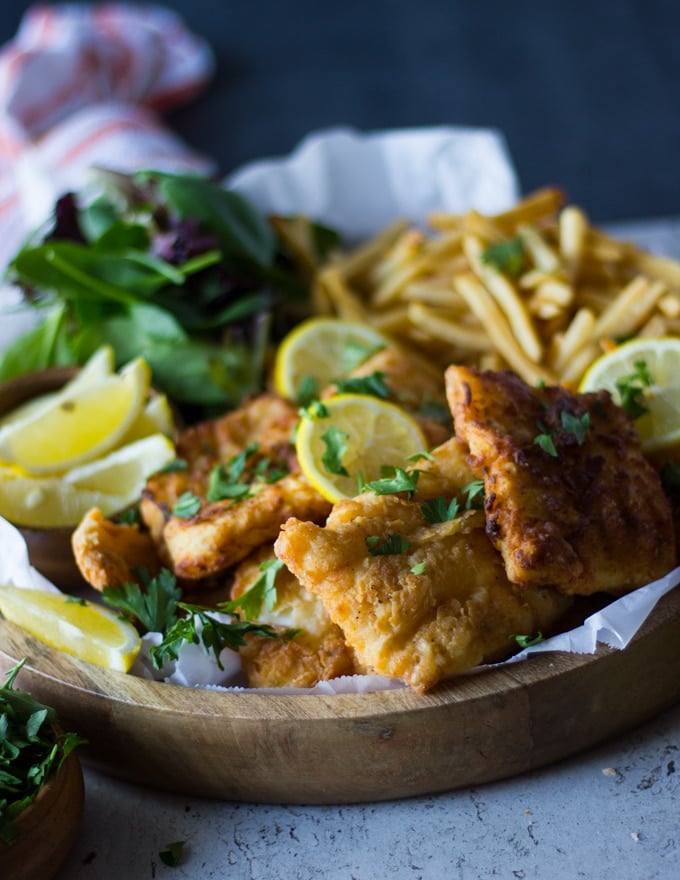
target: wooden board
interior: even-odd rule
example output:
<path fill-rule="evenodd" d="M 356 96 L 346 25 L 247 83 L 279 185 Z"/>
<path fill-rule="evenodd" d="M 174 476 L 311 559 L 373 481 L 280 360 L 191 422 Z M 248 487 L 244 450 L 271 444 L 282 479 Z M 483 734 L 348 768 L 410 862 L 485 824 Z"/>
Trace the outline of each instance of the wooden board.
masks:
<path fill-rule="evenodd" d="M 509 777 L 577 753 L 637 725 L 680 699 L 680 587 L 663 598 L 629 646 L 621 651 L 600 647 L 595 655 L 539 654 L 519 663 L 476 671 L 423 696 L 405 690 L 335 696 L 241 693 L 188 689 L 106 671 L 53 650 L 0 619 L 0 668 L 7 669 L 23 656 L 28 658 L 17 684 L 56 708 L 64 727 L 86 736 L 91 744 L 81 752 L 81 759 L 113 775 L 174 792 L 250 802 L 335 804 L 383 800 L 443 791 Z"/>

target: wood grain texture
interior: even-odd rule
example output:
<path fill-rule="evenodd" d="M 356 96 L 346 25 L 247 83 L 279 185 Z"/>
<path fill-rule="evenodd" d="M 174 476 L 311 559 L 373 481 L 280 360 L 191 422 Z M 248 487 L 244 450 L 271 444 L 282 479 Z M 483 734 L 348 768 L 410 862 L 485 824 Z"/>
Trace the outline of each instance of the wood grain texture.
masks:
<path fill-rule="evenodd" d="M 285 695 L 188 689 L 103 670 L 42 645 L 12 624 L 0 620 L 0 668 L 8 668 L 23 657 L 29 658 L 18 679 L 19 685 L 55 707 L 64 726 L 88 738 L 90 745 L 81 751 L 81 759 L 115 776 L 179 793 L 250 802 L 328 804 L 375 801 L 432 793 L 509 777 L 570 756 L 637 725 L 680 699 L 680 588 L 664 597 L 628 647 L 621 651 L 600 647 L 595 655 L 539 654 L 519 663 L 474 671 L 423 696 L 405 690 L 349 695 Z"/>

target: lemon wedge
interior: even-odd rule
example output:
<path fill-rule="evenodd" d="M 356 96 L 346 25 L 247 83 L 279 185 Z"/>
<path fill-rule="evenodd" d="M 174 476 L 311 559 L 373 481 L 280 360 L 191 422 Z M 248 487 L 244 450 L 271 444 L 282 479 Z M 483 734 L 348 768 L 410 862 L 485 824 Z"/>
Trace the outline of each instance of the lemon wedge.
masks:
<path fill-rule="evenodd" d="M 147 478 L 174 459 L 176 450 L 170 439 L 163 434 L 154 434 L 123 446 L 96 460 L 72 469 L 60 477 L 41 477 L 28 475 L 16 466 L 0 467 L 0 515 L 16 525 L 29 528 L 54 528 L 75 526 L 92 507 L 98 507 L 105 516 L 111 516 L 138 501 Z"/>
<path fill-rule="evenodd" d="M 6 463 L 17 464 L 33 475 L 61 472 L 102 455 L 114 447 L 124 437 L 141 413 L 147 398 L 151 377 L 149 365 L 140 357 L 128 363 L 119 373 L 105 376 L 92 384 L 81 385 L 61 391 L 45 405 L 30 412 L 26 417 L 6 425 L 0 432 L 0 458 Z"/>
<path fill-rule="evenodd" d="M 72 599 L 63 594 L 5 585 L 0 585 L 0 611 L 6 619 L 18 625 L 42 642 L 88 662 L 108 669 L 126 672 L 130 670 L 140 650 L 141 640 L 135 628 L 129 623 L 121 619 L 117 613 L 92 603 Z"/>
<path fill-rule="evenodd" d="M 296 432 L 296 451 L 302 471 L 311 485 L 328 500 L 334 503 L 342 499 L 354 497 L 358 494 L 359 478 L 367 482 L 381 478 L 384 466 L 408 467 L 408 458 L 426 449 L 426 440 L 418 423 L 398 405 L 370 396 L 354 394 L 340 394 L 324 400 L 319 415 L 302 419 Z"/>
<path fill-rule="evenodd" d="M 622 404 L 622 389 L 632 390 L 638 404 L 644 412 L 635 419 L 635 426 L 641 438 L 643 450 L 647 453 L 665 452 L 680 449 L 680 338 L 670 337 L 638 337 L 619 346 L 603 355 L 594 362 L 583 377 L 579 390 L 583 392 L 606 388 L 617 403 Z"/>
<path fill-rule="evenodd" d="M 164 467 L 175 458 L 175 446 L 165 434 L 157 433 L 145 437 L 114 450 L 104 457 L 72 469 L 65 474 L 62 480 L 65 484 L 129 497 L 131 502 L 139 498 L 145 483 L 150 475 Z"/>
<path fill-rule="evenodd" d="M 368 325 L 329 317 L 316 317 L 304 321 L 295 327 L 282 341 L 277 350 L 273 372 L 274 387 L 280 395 L 290 400 L 297 400 L 304 381 L 311 380 L 319 391 L 356 367 L 375 351 L 390 343 L 384 336 Z"/>
<path fill-rule="evenodd" d="M 0 419 L 0 425 L 3 426 L 17 422 L 37 413 L 50 406 L 56 398 L 67 396 L 82 389 L 96 384 L 106 377 L 112 374 L 114 369 L 114 352 L 112 346 L 104 345 L 97 350 L 68 382 L 57 391 L 42 394 L 25 402 Z"/>
<path fill-rule="evenodd" d="M 162 433 L 169 437 L 173 436 L 176 428 L 175 418 L 167 396 L 159 393 L 149 398 L 138 417 L 133 423 L 120 442 L 121 446 L 153 434 Z"/>

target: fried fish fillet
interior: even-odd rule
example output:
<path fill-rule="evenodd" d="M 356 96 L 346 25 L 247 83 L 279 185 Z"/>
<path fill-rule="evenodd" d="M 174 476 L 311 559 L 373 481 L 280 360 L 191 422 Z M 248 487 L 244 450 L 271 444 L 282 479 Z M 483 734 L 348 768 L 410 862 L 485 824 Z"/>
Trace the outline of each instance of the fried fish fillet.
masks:
<path fill-rule="evenodd" d="M 295 407 L 273 394 L 262 394 L 224 417 L 192 427 L 180 435 L 177 442 L 177 457 L 186 461 L 186 469 L 178 472 L 157 474 L 150 478 L 143 492 L 140 508 L 143 519 L 158 545 L 162 560 L 185 584 L 224 572 L 260 545 L 274 540 L 282 523 L 292 515 L 318 522 L 330 511 L 330 504 L 309 485 L 301 473 L 291 438 L 298 416 Z M 214 501 L 208 498 L 210 479 L 216 468 L 233 469 L 238 461 L 240 483 L 249 487 L 248 494 L 241 498 L 224 497 Z M 193 515 L 179 516 L 174 506 L 186 492 L 200 499 L 200 508 Z"/>
<path fill-rule="evenodd" d="M 107 519 L 99 509 L 93 508 L 83 518 L 72 534 L 71 543 L 76 563 L 84 579 L 96 589 L 101 590 L 108 586 L 114 587 L 138 580 L 137 570 L 141 568 L 155 575 L 160 567 L 160 560 L 155 542 L 147 532 L 141 531 L 137 525 L 118 524 Z"/>
<path fill-rule="evenodd" d="M 613 402 L 607 391 L 579 395 L 560 387 L 532 388 L 510 371 L 483 372 L 471 367 L 451 366 L 446 372 L 447 393 L 458 439 L 468 447 L 471 467 L 484 480 L 487 535 L 503 556 L 509 580 L 522 586 L 551 586 L 569 594 L 622 593 L 651 581 L 672 569 L 676 559 L 672 513 L 658 475 L 641 452 L 639 438 L 627 413 Z"/>
<path fill-rule="evenodd" d="M 353 653 L 347 644 L 341 629 L 331 621 L 321 600 L 304 589 L 296 577 L 285 566 L 276 573 L 276 601 L 272 610 L 262 609 L 257 616 L 257 622 L 267 624 L 281 631 L 296 630 L 295 637 L 280 641 L 258 636 L 249 638 L 247 646 L 239 649 L 243 669 L 250 687 L 313 687 L 318 682 L 358 672 Z M 262 564 L 276 559 L 270 544 L 258 550 L 236 567 L 231 596 L 235 599 L 248 590 L 262 576 Z"/>
<path fill-rule="evenodd" d="M 283 525 L 274 551 L 309 592 L 321 598 L 332 621 L 338 625 L 363 666 L 378 673 L 401 679 L 416 691 L 425 692 L 441 680 L 463 672 L 483 662 L 500 659 L 513 650 L 512 634 L 533 634 L 552 625 L 572 603 L 569 598 L 549 589 L 515 587 L 508 581 L 501 556 L 487 538 L 483 511 L 470 511 L 455 519 L 432 524 L 427 522 L 419 504 L 393 495 L 379 496 L 369 493 L 336 504 L 324 527 L 292 518 Z"/>

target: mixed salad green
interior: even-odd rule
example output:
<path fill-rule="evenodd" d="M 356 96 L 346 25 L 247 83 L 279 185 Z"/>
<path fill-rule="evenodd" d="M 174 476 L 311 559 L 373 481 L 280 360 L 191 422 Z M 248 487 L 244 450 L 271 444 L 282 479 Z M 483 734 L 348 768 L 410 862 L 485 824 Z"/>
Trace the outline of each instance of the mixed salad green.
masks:
<path fill-rule="evenodd" d="M 7 280 L 21 287 L 26 302 L 46 311 L 39 325 L 17 340 L 0 356 L 0 380 L 56 365 L 81 364 L 102 344 L 112 344 L 119 364 L 142 354 L 151 366 L 155 386 L 186 411 L 199 417 L 237 405 L 244 396 L 261 388 L 270 346 L 309 311 L 309 275 L 285 236 L 286 218 L 267 218 L 240 195 L 207 178 L 144 171 L 129 176 L 101 171 L 96 198 L 67 193 L 57 201 L 53 218 L 19 252 L 8 268 Z M 339 241 L 334 231 L 308 222 L 308 261 L 321 260 Z"/>

